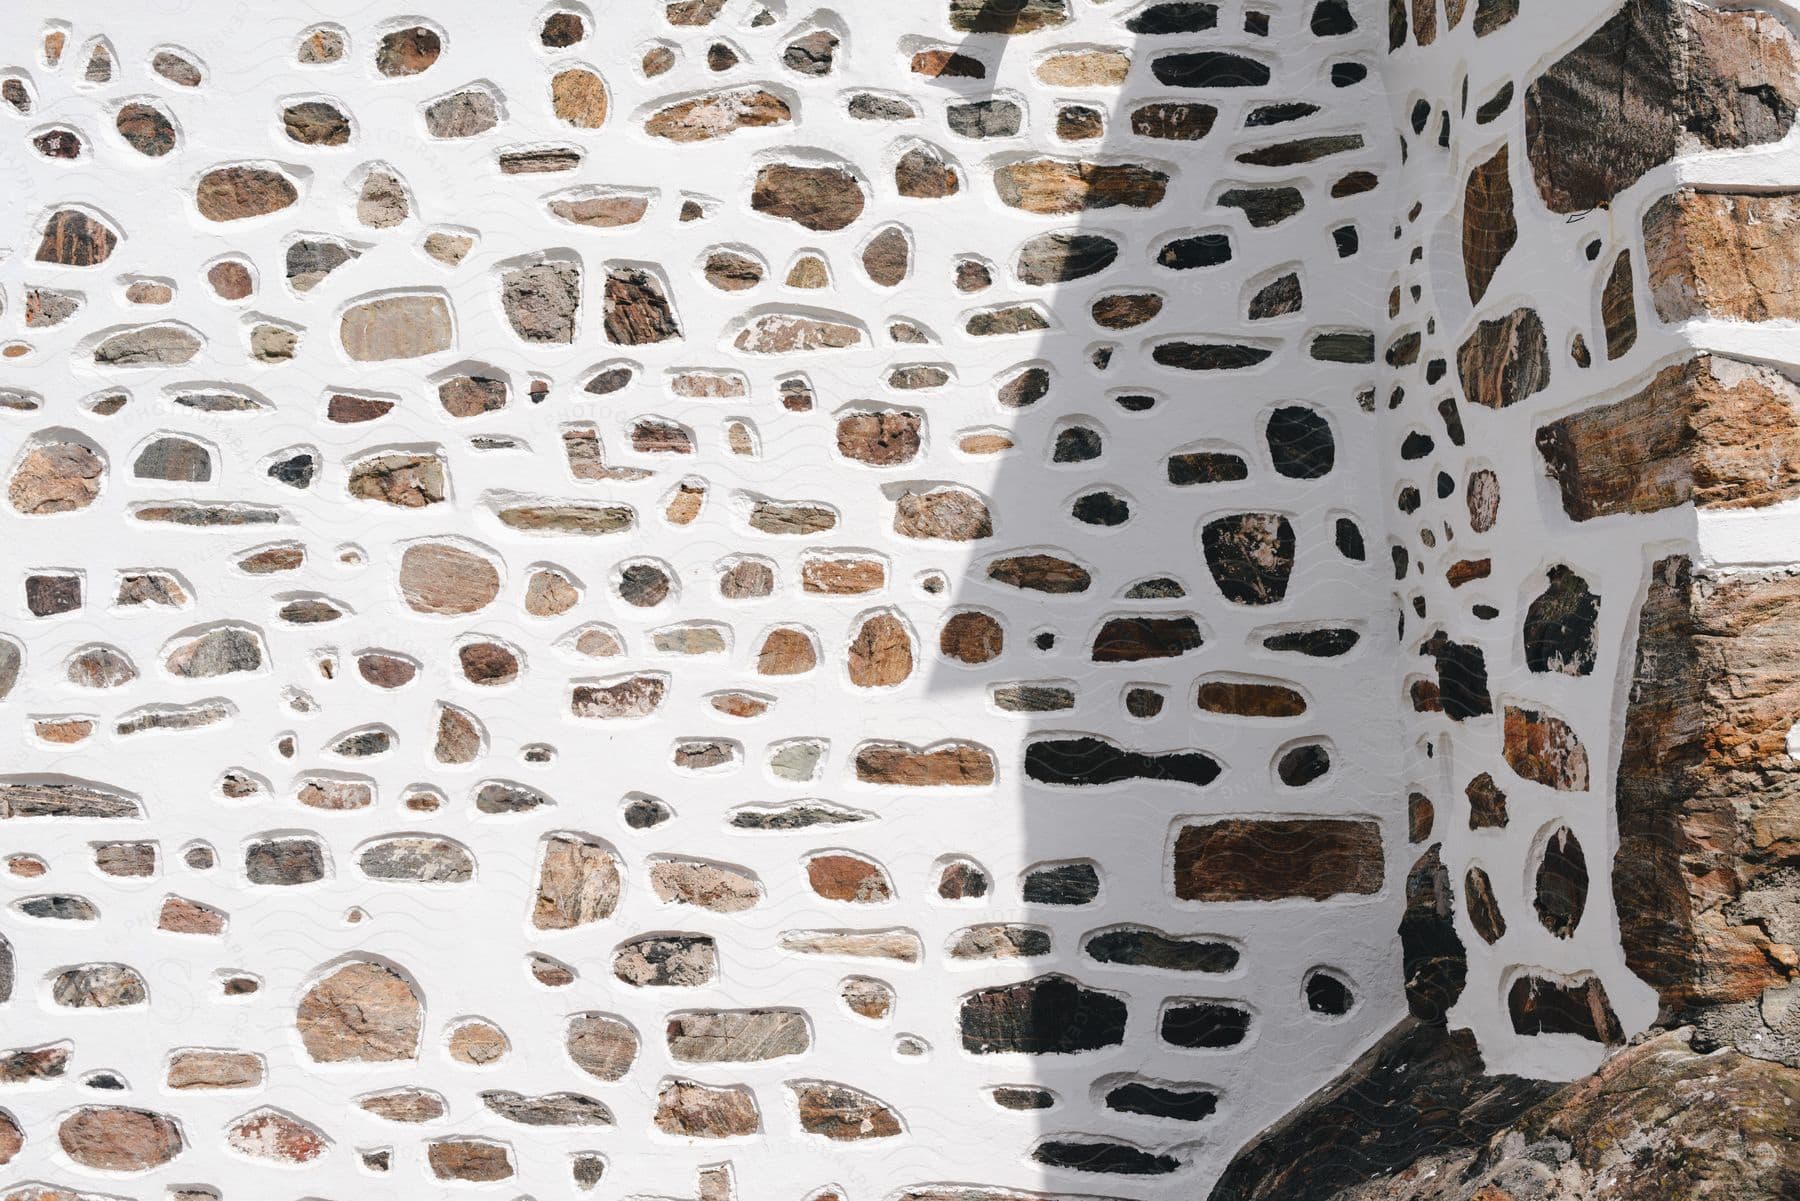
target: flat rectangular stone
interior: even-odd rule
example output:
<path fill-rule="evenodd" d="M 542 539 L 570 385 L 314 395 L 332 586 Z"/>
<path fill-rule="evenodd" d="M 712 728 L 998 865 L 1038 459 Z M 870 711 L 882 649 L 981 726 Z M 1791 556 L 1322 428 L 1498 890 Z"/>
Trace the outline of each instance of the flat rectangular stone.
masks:
<path fill-rule="evenodd" d="M 1370 895 L 1380 890 L 1385 872 L 1379 825 L 1366 819 L 1228 819 L 1182 827 L 1175 840 L 1173 887 L 1178 899 L 1194 901 L 1270 901 L 1296 897 L 1323 900 L 1342 895 Z"/>
<path fill-rule="evenodd" d="M 1752 194 L 1680 190 L 1655 202 L 1645 214 L 1643 228 L 1650 288 L 1658 316 L 1670 322 L 1696 318 L 1755 321 L 1800 319 L 1800 193 Z"/>

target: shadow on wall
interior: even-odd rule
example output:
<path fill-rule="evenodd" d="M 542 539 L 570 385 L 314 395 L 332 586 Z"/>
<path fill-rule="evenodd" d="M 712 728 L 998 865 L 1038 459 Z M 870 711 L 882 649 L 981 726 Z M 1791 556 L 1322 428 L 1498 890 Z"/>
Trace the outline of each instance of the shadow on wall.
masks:
<path fill-rule="evenodd" d="M 1386 32 L 1370 4 L 1153 3 L 1083 18 L 1111 24 L 1104 49 L 1058 30 L 1056 51 L 1025 35 L 1060 4 L 989 0 L 956 53 L 979 66 L 941 76 L 957 147 L 990 204 L 1034 216 L 1041 230 L 1018 246 L 970 241 L 955 270 L 967 304 L 952 335 L 1004 347 L 991 381 L 961 380 L 960 396 L 920 404 L 933 435 L 997 462 L 983 496 L 957 485 L 913 483 L 897 490 L 896 532 L 968 553 L 966 569 L 948 582 L 936 629 L 921 629 L 931 709 L 952 706 L 969 741 L 923 748 L 917 767 L 941 782 L 983 783 L 992 747 L 1001 799 L 1023 815 L 1017 843 L 1000 836 L 936 865 L 935 896 L 964 922 L 948 935 L 946 970 L 960 976 L 960 1048 L 988 1064 L 989 1102 L 1016 1115 L 1021 1138 L 997 1155 L 991 1183 L 1128 1197 L 1203 1196 L 1237 1148 L 1332 1078 L 1405 1012 L 1397 939 L 1407 858 L 1390 599 L 1380 563 L 1383 501 L 1372 358 L 1388 272 L 1387 107 L 1375 66 Z M 1017 133 L 1005 153 L 985 154 L 980 138 Z"/>

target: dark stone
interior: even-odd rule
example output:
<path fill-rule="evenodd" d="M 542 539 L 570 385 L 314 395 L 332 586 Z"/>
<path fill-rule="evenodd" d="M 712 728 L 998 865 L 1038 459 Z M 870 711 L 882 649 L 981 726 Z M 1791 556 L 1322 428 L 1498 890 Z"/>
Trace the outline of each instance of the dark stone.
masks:
<path fill-rule="evenodd" d="M 1330 755 L 1326 747 L 1320 744 L 1310 743 L 1289 749 L 1282 754 L 1276 764 L 1276 774 L 1282 783 L 1291 787 L 1302 787 L 1323 777 L 1330 771 Z"/>
<path fill-rule="evenodd" d="M 1116 1112 L 1188 1122 L 1197 1122 L 1209 1117 L 1217 1108 L 1218 1094 L 1208 1089 L 1165 1086 L 1138 1081 L 1131 1081 L 1114 1087 L 1106 1093 L 1103 1102 L 1106 1108 Z"/>
<path fill-rule="evenodd" d="M 1624 1031 L 1611 1007 L 1603 985 L 1597 977 L 1589 977 L 1577 986 L 1535 976 L 1522 976 L 1513 983 L 1506 996 L 1514 1032 L 1521 1035 L 1572 1034 L 1591 1041 L 1612 1045 L 1624 1043 Z"/>
<path fill-rule="evenodd" d="M 1467 979 L 1466 950 L 1454 927 L 1454 897 L 1449 875 L 1442 863 L 1439 846 L 1434 844 L 1413 865 L 1406 878 L 1406 905 L 1399 929 L 1402 948 L 1402 962 L 1408 1006 L 1414 1018 L 1439 1024 L 1462 993 Z"/>
<path fill-rule="evenodd" d="M 1152 359 L 1158 364 L 1185 370 L 1202 371 L 1216 371 L 1237 370 L 1254 366 L 1269 358 L 1272 353 L 1269 349 L 1235 344 L 1197 343 L 1176 341 L 1159 344 L 1152 349 Z"/>
<path fill-rule="evenodd" d="M 1306 978 L 1304 989 L 1309 1010 L 1328 1016 L 1341 1016 L 1349 1012 L 1354 1004 L 1354 996 L 1348 985 L 1336 976 L 1324 971 L 1315 971 Z"/>
<path fill-rule="evenodd" d="M 1026 872 L 1022 886 L 1022 899 L 1027 905 L 1077 906 L 1091 904 L 1098 898 L 1101 885 L 1096 866 L 1088 861 L 1035 866 Z"/>
<path fill-rule="evenodd" d="M 1270 69 L 1265 64 L 1245 56 L 1221 51 L 1195 51 L 1165 55 L 1153 60 L 1151 67 L 1154 78 L 1165 86 L 1202 88 L 1252 87 L 1267 84 L 1271 77 Z"/>
<path fill-rule="evenodd" d="M 1172 0 L 1149 6 L 1126 21 L 1125 28 L 1132 33 L 1147 36 L 1159 36 L 1203 32 L 1215 28 L 1217 23 L 1217 4 L 1197 0 Z"/>
<path fill-rule="evenodd" d="M 1100 786 L 1140 779 L 1204 786 L 1220 775 L 1220 766 L 1211 756 L 1198 752 L 1147 753 L 1127 750 L 1108 739 L 1088 736 L 1082 737 L 1041 739 L 1027 745 L 1024 763 L 1027 777 L 1040 783 L 1075 786 Z"/>
<path fill-rule="evenodd" d="M 1246 605 L 1266 605 L 1280 602 L 1286 594 L 1294 563 L 1295 535 L 1287 517 L 1268 513 L 1247 513 L 1214 519 L 1205 526 L 1201 535 L 1204 554 L 1212 579 L 1228 601 Z"/>
<path fill-rule="evenodd" d="M 1219 973 L 1229 972 L 1237 966 L 1240 956 L 1238 950 L 1230 944 L 1197 936 L 1172 936 L 1145 926 L 1124 926 L 1105 930 L 1089 935 L 1083 942 L 1084 954 L 1097 962 L 1181 972 Z"/>
<path fill-rule="evenodd" d="M 1587 582 L 1566 565 L 1557 564 L 1547 572 L 1548 586 L 1527 608 L 1523 629 L 1524 650 L 1527 666 L 1533 672 L 1556 672 L 1574 676 L 1585 676 L 1592 672 L 1597 659 L 1596 632 L 1601 598 L 1590 591 Z"/>
<path fill-rule="evenodd" d="M 1224 452 L 1191 452 L 1169 456 L 1166 467 L 1168 480 L 1171 484 L 1182 486 L 1242 480 L 1248 478 L 1248 466 L 1241 456 Z"/>
<path fill-rule="evenodd" d="M 1038 1163 L 1079 1172 L 1137 1176 L 1166 1175 L 1177 1172 L 1182 1166 L 1181 1161 L 1170 1155 L 1149 1152 L 1129 1144 L 1085 1139 L 1047 1139 L 1032 1149 L 1031 1158 Z"/>
<path fill-rule="evenodd" d="M 1299 189 L 1292 187 L 1270 187 L 1266 188 L 1230 188 L 1219 195 L 1217 203 L 1224 207 L 1240 209 L 1253 229 L 1276 225 L 1301 212 L 1304 208 L 1304 199 Z"/>
<path fill-rule="evenodd" d="M 1535 876 L 1534 908 L 1542 925 L 1559 939 L 1572 937 L 1585 909 L 1589 880 L 1584 852 L 1573 831 L 1565 826 L 1555 831 L 1548 840 Z"/>
<path fill-rule="evenodd" d="M 1261 320 L 1299 312 L 1303 305 L 1303 291 L 1298 275 L 1294 273 L 1286 273 L 1260 288 L 1250 301 L 1247 312 L 1248 319 Z"/>
<path fill-rule="evenodd" d="M 1232 249 L 1229 237 L 1224 234 L 1202 234 L 1171 240 L 1159 248 L 1156 258 L 1157 265 L 1173 270 L 1187 270 L 1219 265 L 1232 260 Z"/>
<path fill-rule="evenodd" d="M 1229 818 L 1185 824 L 1177 832 L 1171 865 L 1174 893 L 1180 900 L 1205 902 L 1268 901 L 1300 897 L 1321 901 L 1344 895 L 1372 895 L 1380 890 L 1385 872 L 1380 828 L 1369 820 L 1313 818 L 1277 819 Z"/>
<path fill-rule="evenodd" d="M 1387 1178 L 1430 1155 L 1481 1148 L 1491 1135 L 1558 1088 L 1555 1084 L 1516 1077 L 1487 1075 L 1472 1032 L 1406 1017 L 1337 1078 L 1241 1150 L 1214 1187 L 1208 1201 L 1329 1201 L 1358 1184 Z M 1481 1201 L 1507 1201 L 1498 1195 Z"/>
<path fill-rule="evenodd" d="M 1292 405 L 1278 408 L 1271 414 L 1266 427 L 1266 440 L 1276 471 L 1284 477 L 1295 479 L 1318 479 L 1329 473 L 1335 464 L 1335 443 L 1329 420 L 1308 406 Z"/>
<path fill-rule="evenodd" d="M 1011 1052 L 1030 1054 L 1064 1054 L 1095 1050 L 1122 1044 L 1127 1015 L 1126 1001 L 1111 994 L 1089 989 L 1064 975 L 1045 975 L 1026 982 L 978 990 L 963 997 L 959 1017 L 963 1050 L 976 1054 Z"/>
<path fill-rule="evenodd" d="M 1090 657 L 1096 662 L 1135 662 L 1149 659 L 1177 657 L 1202 645 L 1202 637 L 1196 620 L 1191 617 L 1134 617 L 1109 618 L 1095 636 Z"/>
<path fill-rule="evenodd" d="M 1145 104 L 1131 111 L 1128 125 L 1134 135 L 1157 140 L 1196 141 L 1206 136 L 1214 125 L 1218 110 L 1214 106 L 1197 102 L 1164 101 Z"/>
<path fill-rule="evenodd" d="M 1172 1045 L 1195 1049 L 1218 1049 L 1238 1045 L 1247 1036 L 1252 1016 L 1247 1010 L 1228 1004 L 1206 1001 L 1170 1003 L 1161 1014 L 1159 1025 L 1161 1038 Z"/>
<path fill-rule="evenodd" d="M 1443 712 L 1454 721 L 1462 721 L 1493 713 L 1485 656 L 1480 647 L 1451 640 L 1440 630 L 1422 644 L 1420 653 L 1433 659 L 1436 664 L 1438 701 Z"/>
<path fill-rule="evenodd" d="M 1316 657 L 1337 657 L 1349 652 L 1360 640 L 1360 633 L 1354 629 L 1342 627 L 1287 631 L 1265 637 L 1262 644 L 1266 649 L 1283 652 L 1293 652 Z"/>

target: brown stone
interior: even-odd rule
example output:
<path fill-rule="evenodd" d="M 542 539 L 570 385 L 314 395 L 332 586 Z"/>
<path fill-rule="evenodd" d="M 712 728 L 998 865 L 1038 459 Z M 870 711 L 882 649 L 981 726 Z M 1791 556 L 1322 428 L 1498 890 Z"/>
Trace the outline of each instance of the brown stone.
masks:
<path fill-rule="evenodd" d="M 996 559 L 987 566 L 986 574 L 989 579 L 1020 589 L 1055 594 L 1072 594 L 1086 591 L 1092 581 L 1091 574 L 1077 563 L 1054 555 L 1042 554 L 1027 554 Z"/>
<path fill-rule="evenodd" d="M 1705 508 L 1765 507 L 1800 492 L 1800 435 L 1793 417 L 1800 402 L 1800 386 L 1775 368 L 1704 354 L 1663 369 L 1644 387 L 1620 402 L 1579 412 L 1539 429 L 1537 445 L 1560 487 L 1565 511 L 1577 522 L 1627 512 L 1650 512 L 1691 501 Z"/>
<path fill-rule="evenodd" d="M 803 674 L 817 667 L 817 651 L 811 637 L 803 630 L 791 629 L 774 629 L 768 633 L 758 653 L 757 664 L 758 675 L 779 676 Z"/>
<path fill-rule="evenodd" d="M 1644 215 L 1643 228 L 1649 289 L 1659 318 L 1669 322 L 1705 317 L 1742 321 L 1792 320 L 1800 317 L 1800 286 L 1795 285 L 1793 273 L 1800 268 L 1800 244 L 1794 233 L 1800 225 L 1800 194 L 1709 192 L 1681 189 L 1654 202 Z"/>
<path fill-rule="evenodd" d="M 224 912 L 213 907 L 183 897 L 168 897 L 164 901 L 159 912 L 157 928 L 165 932 L 214 936 L 223 934 L 228 923 Z"/>
<path fill-rule="evenodd" d="M 995 782 L 995 763 L 991 753 L 979 745 L 958 742 L 922 749 L 904 743 L 865 743 L 855 754 L 855 775 L 860 782 L 905 787 L 985 786 Z"/>
<path fill-rule="evenodd" d="M 757 174 L 751 195 L 751 206 L 755 211 L 794 222 L 807 229 L 826 232 L 842 229 L 854 222 L 863 212 L 865 199 L 861 184 L 846 168 L 774 163 L 763 167 Z"/>
<path fill-rule="evenodd" d="M 939 652 L 946 657 L 970 665 L 977 665 L 988 662 L 998 657 L 1004 649 L 1004 628 L 998 620 L 986 613 L 974 609 L 952 614 L 941 628 L 939 638 Z"/>
<path fill-rule="evenodd" d="M 598 129 L 604 124 L 608 111 L 608 97 L 605 85 L 600 77 L 592 71 L 581 68 L 569 68 L 552 75 L 551 84 L 553 110 L 558 119 L 579 129 Z"/>
<path fill-rule="evenodd" d="M 1800 768 L 1786 740 L 1800 693 L 1790 669 L 1800 629 L 1800 583 L 1784 571 L 1702 572 L 1680 555 L 1656 562 L 1640 612 L 1616 786 L 1619 849 L 1612 863 L 1612 886 L 1628 966 L 1659 992 L 1666 1019 L 1690 1020 L 1717 1005 L 1725 1040 L 1753 1054 L 1771 1054 L 1761 1018 L 1732 1017 L 1751 1009 L 1767 989 L 1791 986 L 1800 927 L 1794 919 L 1791 864 L 1800 847 Z"/>
<path fill-rule="evenodd" d="M 427 1143 L 427 1159 L 433 1176 L 438 1179 L 478 1183 L 509 1179 L 515 1174 L 509 1148 L 503 1143 L 472 1139 L 448 1139 Z"/>
<path fill-rule="evenodd" d="M 926 492 L 905 492 L 895 503 L 894 532 L 908 538 L 968 541 L 992 536 L 994 531 L 987 505 L 977 494 L 962 489 L 945 487 Z"/>
<path fill-rule="evenodd" d="M 204 340 L 189 328 L 177 325 L 150 325 L 127 329 L 109 336 L 93 349 L 93 362 L 101 366 L 132 367 L 150 367 L 180 365 L 191 361 L 199 353 Z"/>
<path fill-rule="evenodd" d="M 1064 51 L 1052 54 L 1037 65 L 1034 72 L 1040 82 L 1056 87 L 1115 87 L 1124 83 L 1129 73 L 1132 58 L 1127 52 L 1114 48 Z"/>
<path fill-rule="evenodd" d="M 389 1062 L 416 1058 L 423 1018 L 423 1006 L 410 984 L 397 971 L 375 961 L 353 960 L 337 968 L 311 986 L 301 998 L 296 1015 L 296 1026 L 309 1057 L 316 1062 Z"/>
<path fill-rule="evenodd" d="M 635 268 L 614 267 L 608 270 L 604 287 L 604 327 L 608 340 L 623 345 L 646 345 L 681 337 L 681 331 L 661 282 L 648 272 Z"/>
<path fill-rule="evenodd" d="M 785 355 L 805 352 L 839 350 L 855 347 L 864 342 L 860 327 L 847 322 L 796 313 L 766 313 L 749 320 L 733 341 L 734 348 L 747 353 Z M 790 277 L 789 286 L 799 286 Z"/>
<path fill-rule="evenodd" d="M 689 1080 L 671 1079 L 664 1082 L 658 1092 L 654 1123 L 664 1134 L 693 1138 L 726 1138 L 752 1136 L 761 1130 L 760 1115 L 753 1092 L 745 1085 L 712 1086 Z"/>
<path fill-rule="evenodd" d="M 652 136 L 680 143 L 698 142 L 726 136 L 739 130 L 784 125 L 793 119 L 788 103 L 763 88 L 745 87 L 716 92 L 665 106 L 652 113 L 645 121 L 645 131 Z"/>
<path fill-rule="evenodd" d="M 806 593 L 825 595 L 858 595 L 881 590 L 886 585 L 886 566 L 880 559 L 847 558 L 809 559 L 803 562 L 801 575 L 802 587 Z"/>
<path fill-rule="evenodd" d="M 1002 34 L 1025 34 L 1064 25 L 1070 20 L 1070 0 L 1011 0 L 997 5 L 990 0 L 949 0 L 949 19 L 952 28 L 963 33 Z"/>
<path fill-rule="evenodd" d="M 452 1060 L 471 1066 L 482 1066 L 501 1061 L 509 1048 L 505 1035 L 497 1026 L 483 1019 L 474 1019 L 458 1024 L 450 1033 L 446 1048 Z"/>
<path fill-rule="evenodd" d="M 175 1050 L 170 1054 L 164 1086 L 174 1090 L 247 1088 L 260 1086 L 264 1080 L 264 1064 L 261 1056 L 249 1052 L 227 1051 L 194 1048 Z"/>
<path fill-rule="evenodd" d="M 912 72 L 930 78 L 966 78 L 981 79 L 987 76 L 987 67 L 980 59 L 945 49 L 920 50 L 912 56 L 909 66 Z"/>
<path fill-rule="evenodd" d="M 412 1124 L 434 1121 L 444 1116 L 448 1112 L 444 1097 L 430 1090 L 415 1088 L 398 1088 L 364 1096 L 357 1099 L 358 1106 L 364 1111 L 389 1121 Z"/>
<path fill-rule="evenodd" d="M 1498 268 L 1518 238 L 1507 148 L 1503 145 L 1492 157 L 1472 168 L 1467 179 L 1463 200 L 1461 249 L 1470 303 L 1479 302 Z"/>
<path fill-rule="evenodd" d="M 1271 901 L 1298 896 L 1321 901 L 1345 895 L 1371 895 L 1381 890 L 1384 874 L 1383 849 L 1379 826 L 1369 820 L 1315 819 L 1227 819 L 1183 826 L 1176 837 L 1173 866 L 1175 896 L 1188 901 Z"/>
<path fill-rule="evenodd" d="M 621 887 L 618 857 L 600 840 L 572 834 L 556 834 L 545 839 L 531 924 L 538 929 L 568 929 L 610 917 L 618 903 Z"/>
<path fill-rule="evenodd" d="M 1637 339 L 1636 298 L 1629 250 L 1618 253 L 1602 291 L 1601 313 L 1607 360 L 1620 358 L 1634 346 Z"/>
<path fill-rule="evenodd" d="M 1589 785 L 1589 764 L 1586 751 L 1573 729 L 1558 716 L 1538 710 L 1508 704 L 1505 708 L 1503 754 L 1508 765 L 1521 777 L 1561 791 L 1585 791 Z"/>
<path fill-rule="evenodd" d="M 1457 352 L 1457 370 L 1466 398 L 1473 403 L 1496 409 L 1510 406 L 1542 390 L 1550 383 L 1550 362 L 1545 330 L 1535 310 L 1521 307 L 1501 318 L 1481 321 Z"/>
<path fill-rule="evenodd" d="M 246 165 L 216 168 L 201 176 L 196 188 L 196 203 L 202 216 L 214 222 L 226 222 L 266 215 L 286 208 L 298 202 L 299 193 L 293 181 L 279 171 Z"/>
<path fill-rule="evenodd" d="M 1196 696 L 1197 707 L 1203 712 L 1225 715 L 1266 718 L 1283 718 L 1303 715 L 1307 710 L 1306 700 L 1299 692 L 1286 686 L 1233 680 L 1207 680 L 1199 685 Z"/>
<path fill-rule="evenodd" d="M 184 1149 L 184 1139 L 174 1118 L 146 1110 L 117 1106 L 83 1106 L 64 1118 L 57 1130 L 58 1141 L 64 1153 L 82 1167 L 104 1171 L 133 1173 L 147 1171 L 173 1161 Z"/>
<path fill-rule="evenodd" d="M 1083 161 L 1040 158 L 1006 165 L 995 170 L 994 183 L 1003 203 L 1036 214 L 1063 215 L 1114 207 L 1151 208 L 1163 201 L 1169 179 L 1167 173 L 1138 164 L 1109 165 Z"/>
<path fill-rule="evenodd" d="M 848 853 L 832 853 L 813 856 L 806 864 L 807 877 L 813 891 L 825 899 L 857 904 L 874 904 L 885 903 L 893 899 L 893 889 L 885 871 L 876 862 Z"/>
<path fill-rule="evenodd" d="M 8 484 L 8 500 L 15 511 L 27 515 L 45 515 L 79 510 L 91 504 L 99 494 L 106 472 L 105 463 L 91 450 L 78 442 L 52 441 L 38 444 L 24 455 Z"/>
<path fill-rule="evenodd" d="M 501 582 L 499 573 L 488 559 L 471 551 L 446 543 L 419 543 L 408 547 L 402 555 L 398 583 L 405 601 L 414 612 L 456 615 L 476 612 L 494 601 L 498 595 Z"/>
<path fill-rule="evenodd" d="M 629 1024 L 618 1018 L 599 1013 L 582 1013 L 570 1018 L 565 1034 L 565 1047 L 572 1061 L 583 1071 L 609 1084 L 624 1079 L 637 1057 L 639 1040 Z"/>
<path fill-rule="evenodd" d="M 499 642 L 484 640 L 461 645 L 456 651 L 463 676 L 470 682 L 482 686 L 496 686 L 512 682 L 522 673 L 523 666 L 517 653 L 509 647 Z"/>
<path fill-rule="evenodd" d="M 282 113 L 285 134 L 292 140 L 301 144 L 315 146 L 340 146 L 348 143 L 351 135 L 351 124 L 347 115 L 335 105 L 324 101 L 305 101 L 287 106 Z"/>
<path fill-rule="evenodd" d="M 667 688 L 666 677 L 645 674 L 632 676 L 611 684 L 578 684 L 571 693 L 571 711 L 575 716 L 603 719 L 643 717 L 653 713 L 662 702 Z"/>
<path fill-rule="evenodd" d="M 38 262 L 80 267 L 101 265 L 109 258 L 119 241 L 118 235 L 101 220 L 77 209 L 59 209 L 45 221 L 42 237 L 34 258 Z"/>
<path fill-rule="evenodd" d="M 419 74 L 431 67 L 441 54 L 442 40 L 436 32 L 426 27 L 416 26 L 392 31 L 384 35 L 378 45 L 376 55 L 376 67 L 383 76 L 401 77 Z"/>
<path fill-rule="evenodd" d="M 904 623 L 895 615 L 882 613 L 874 615 L 865 620 L 852 638 L 848 653 L 848 670 L 851 683 L 858 687 L 881 687 L 897 685 L 903 682 L 912 674 L 914 663 L 911 637 Z"/>
<path fill-rule="evenodd" d="M 865 1092 L 840 1084 L 821 1081 L 789 1081 L 786 1086 L 795 1096 L 801 1128 L 804 1132 L 837 1141 L 859 1141 L 894 1137 L 904 1132 L 897 1113 L 885 1103 Z"/>
<path fill-rule="evenodd" d="M 894 165 L 895 188 L 902 197 L 925 199 L 936 199 L 954 195 L 961 190 L 960 174 L 935 147 L 919 146 L 906 152 Z"/>
<path fill-rule="evenodd" d="M 837 451 L 848 458 L 874 466 L 891 466 L 909 462 L 916 457 L 920 448 L 923 417 L 921 413 L 905 410 L 886 410 L 873 412 L 853 412 L 839 419 L 836 432 Z"/>
<path fill-rule="evenodd" d="M 1545 70 L 1526 92 L 1524 108 L 1528 152 L 1541 197 L 1553 213 L 1578 213 L 1609 204 L 1616 195 L 1681 151 L 1745 147 L 1780 140 L 1790 128 L 1800 96 L 1800 59 L 1792 32 L 1765 13 L 1630 0 L 1587 39 Z"/>
<path fill-rule="evenodd" d="M 483 731 L 472 715 L 456 706 L 440 703 L 434 755 L 439 763 L 460 764 L 473 762 L 481 753 L 484 743 Z"/>

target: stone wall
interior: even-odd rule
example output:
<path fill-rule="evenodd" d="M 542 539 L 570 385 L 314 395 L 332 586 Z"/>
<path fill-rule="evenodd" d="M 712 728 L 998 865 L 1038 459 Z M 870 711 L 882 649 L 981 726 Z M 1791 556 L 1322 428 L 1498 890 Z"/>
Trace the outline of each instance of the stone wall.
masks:
<path fill-rule="evenodd" d="M 1204 0 L 958 0 L 829 8 L 756 0 L 432 6 L 429 16 L 321 0 L 300 13 L 247 0 L 228 13 L 180 0 L 76 14 L 33 0 L 1 14 L 0 176 L 13 182 L 0 247 L 7 599 L 0 600 L 0 819 L 9 895 L 0 916 L 0 1187 L 21 1198 L 455 1191 L 491 1196 L 983 1201 L 1073 1195 L 1322 1197 L 1432 1154 L 1472 1147 L 1654 1024 L 1772 1059 L 1793 1058 L 1792 589 L 1780 547 L 1798 472 L 1780 323 L 1792 318 L 1788 137 L 1796 88 L 1791 36 L 1769 13 L 1670 5 Z"/>

